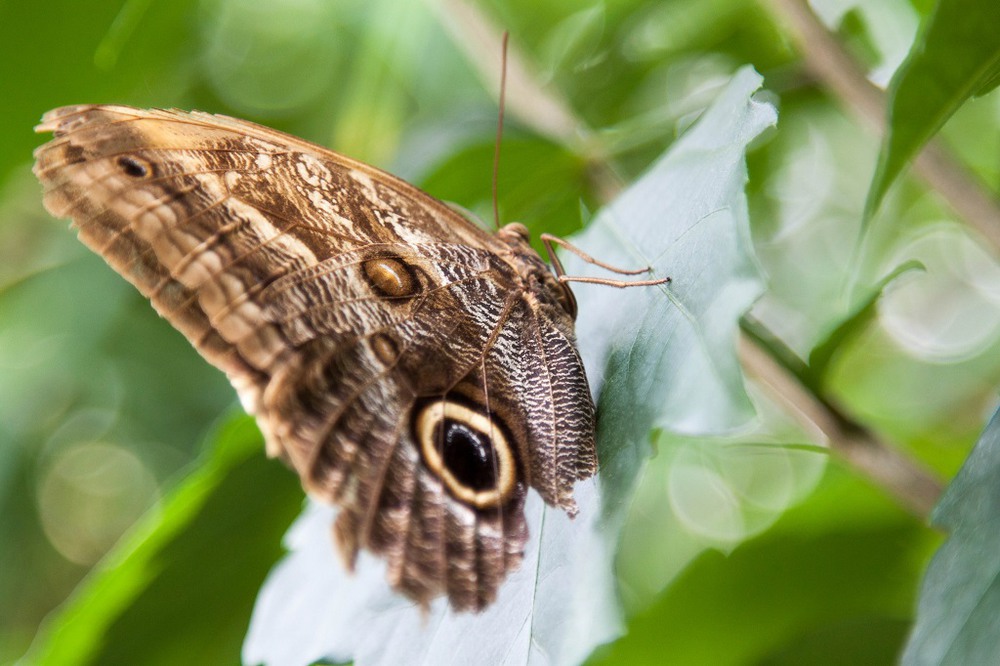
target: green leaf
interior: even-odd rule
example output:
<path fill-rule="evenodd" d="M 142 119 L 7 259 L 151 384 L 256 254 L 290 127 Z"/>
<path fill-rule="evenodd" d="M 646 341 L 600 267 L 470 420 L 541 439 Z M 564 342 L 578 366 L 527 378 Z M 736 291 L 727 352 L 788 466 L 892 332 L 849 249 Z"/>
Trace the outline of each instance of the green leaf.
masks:
<path fill-rule="evenodd" d="M 948 539 L 939 549 L 927 570 L 920 596 L 915 626 L 903 656 L 903 665 L 958 664 L 983 664 L 995 662 L 1000 634 L 997 623 L 1000 612 L 1000 526 L 1000 495 L 997 481 L 1000 476 L 1000 409 L 990 421 L 973 451 L 947 490 L 933 513 L 932 522 L 950 533 Z"/>
<path fill-rule="evenodd" d="M 541 48 L 543 54 L 540 59 L 544 64 L 544 70 L 551 73 L 581 70 L 601 56 L 594 53 L 601 43 L 602 32 L 605 28 L 605 19 L 606 9 L 603 3 L 598 3 L 568 15 L 553 27 L 545 38 Z"/>
<path fill-rule="evenodd" d="M 69 0 L 54 0 L 43 4 L 15 2 L 0 3 L 0 80 L 4 81 L 5 94 L 0 95 L 0 117 L 4 117 L 5 131 L 0 159 L 0 180 L 16 165 L 27 161 L 38 140 L 29 130 L 45 110 L 60 105 L 92 101 L 129 99 L 140 104 L 162 102 L 156 91 L 177 86 L 191 47 L 193 23 L 190 19 L 195 0 L 151 4 L 144 0 L 131 0 L 127 2 L 93 2 L 81 13 L 79 4 Z M 106 69 L 113 60 L 114 69 Z"/>
<path fill-rule="evenodd" d="M 385 563 L 363 554 L 352 577 L 335 560 L 328 540 L 332 511 L 313 505 L 287 536 L 291 555 L 278 566 L 261 592 L 243 655 L 247 663 L 306 663 L 321 658 L 372 663 L 580 663 L 597 645 L 611 640 L 623 631 L 613 566 L 623 514 L 618 510 L 629 498 L 638 469 L 649 453 L 648 439 L 651 428 L 682 424 L 706 430 L 724 430 L 751 415 L 733 347 L 739 317 L 763 287 L 749 252 L 744 186 L 746 179 L 744 155 L 749 143 L 776 120 L 775 108 L 751 99 L 762 79 L 748 67 L 738 73 L 699 122 L 574 241 L 593 254 L 630 267 L 652 266 L 658 277 L 670 273 L 675 281 L 668 287 L 621 289 L 590 285 L 576 290 L 581 310 L 577 334 L 593 387 L 600 392 L 602 484 L 590 480 L 575 487 L 580 514 L 572 520 L 530 492 L 525 509 L 530 535 L 522 565 L 503 585 L 496 603 L 478 615 L 451 613 L 442 597 L 425 612 L 391 592 L 385 582 Z M 574 259 L 566 264 L 574 274 L 593 267 Z"/>
<path fill-rule="evenodd" d="M 913 270 L 925 270 L 919 261 L 908 261 L 897 267 L 872 287 L 867 297 L 857 302 L 850 313 L 814 347 L 809 357 L 807 372 L 803 378 L 806 384 L 819 396 L 825 395 L 825 380 L 831 363 L 838 352 L 843 349 L 848 341 L 866 328 L 877 314 L 877 305 L 886 287 L 904 273 Z"/>
<path fill-rule="evenodd" d="M 256 588 L 280 553 L 279 537 L 301 507 L 302 495 L 296 476 L 276 462 L 265 459 L 261 436 L 249 416 L 231 420 L 212 438 L 209 458 L 165 499 L 161 508 L 151 514 L 107 556 L 69 600 L 45 625 L 27 658 L 32 664 L 57 665 L 128 663 L 163 664 L 191 663 L 194 654 L 200 663 L 237 663 Z"/>
<path fill-rule="evenodd" d="M 1000 80 L 1000 15 L 995 0 L 940 0 L 914 44 L 906 60 L 896 73 L 889 87 L 889 126 L 866 204 L 865 220 L 873 216 L 887 191 L 906 165 L 967 99 L 990 91 Z"/>

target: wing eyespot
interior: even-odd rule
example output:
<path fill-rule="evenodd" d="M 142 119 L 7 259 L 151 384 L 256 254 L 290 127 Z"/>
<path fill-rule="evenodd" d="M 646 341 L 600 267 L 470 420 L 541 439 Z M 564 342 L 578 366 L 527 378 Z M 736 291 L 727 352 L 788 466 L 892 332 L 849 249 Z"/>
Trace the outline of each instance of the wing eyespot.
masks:
<path fill-rule="evenodd" d="M 443 399 L 428 403 L 417 411 L 414 426 L 415 435 L 425 464 L 430 471 L 442 480 L 450 493 L 460 501 L 477 509 L 488 509 L 500 506 L 511 496 L 517 485 L 516 463 L 510 441 L 495 417 L 491 418 L 458 402 Z"/>
<path fill-rule="evenodd" d="M 143 159 L 128 155 L 123 155 L 118 157 L 117 164 L 124 174 L 135 179 L 143 179 L 149 177 L 153 172 L 152 165 L 147 161 Z"/>
<path fill-rule="evenodd" d="M 62 154 L 64 163 L 68 165 L 81 163 L 86 161 L 86 156 L 84 148 L 82 146 L 75 143 L 67 143 Z"/>
<path fill-rule="evenodd" d="M 400 353 L 400 344 L 390 335 L 384 332 L 374 334 L 370 341 L 370 345 L 377 359 L 386 366 L 389 366 L 396 362 Z"/>
<path fill-rule="evenodd" d="M 420 283 L 413 267 L 396 257 L 380 257 L 366 260 L 363 265 L 363 273 L 370 286 L 377 294 L 389 298 L 406 298 L 414 295 L 419 291 Z"/>

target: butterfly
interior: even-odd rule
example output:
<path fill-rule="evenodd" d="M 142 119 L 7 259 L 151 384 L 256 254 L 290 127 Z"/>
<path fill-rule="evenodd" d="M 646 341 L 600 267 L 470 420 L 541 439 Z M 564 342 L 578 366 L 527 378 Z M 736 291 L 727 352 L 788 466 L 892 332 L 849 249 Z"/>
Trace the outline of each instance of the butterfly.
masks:
<path fill-rule="evenodd" d="M 55 136 L 36 150 L 34 172 L 44 186 L 44 205 L 54 216 L 72 218 L 80 239 L 143 293 L 161 315 L 182 332 L 206 359 L 227 374 L 247 412 L 255 415 L 270 455 L 283 459 L 298 473 L 307 492 L 340 508 L 332 530 L 337 549 L 350 569 L 362 548 L 385 558 L 390 586 L 423 605 L 444 594 L 456 610 L 481 610 L 491 603 L 506 575 L 520 565 L 528 533 L 522 505 L 531 487 L 549 504 L 575 515 L 573 484 L 596 473 L 595 408 L 573 334 L 576 303 L 567 281 L 576 279 L 620 286 L 661 283 L 666 279 L 626 281 L 566 277 L 552 247 L 562 244 L 592 263 L 631 275 L 595 260 L 557 238 L 543 235 L 554 270 L 531 248 L 527 228 L 516 222 L 489 233 L 436 199 L 392 175 L 300 139 L 246 121 L 204 113 L 81 104 L 49 111 L 35 130 Z"/>

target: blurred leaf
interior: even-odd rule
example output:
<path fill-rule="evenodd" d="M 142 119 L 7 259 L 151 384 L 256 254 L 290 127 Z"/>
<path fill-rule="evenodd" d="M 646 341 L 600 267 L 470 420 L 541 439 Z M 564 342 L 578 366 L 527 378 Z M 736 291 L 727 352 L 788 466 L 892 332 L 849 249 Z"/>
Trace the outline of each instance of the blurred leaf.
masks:
<path fill-rule="evenodd" d="M 159 511 L 152 514 L 101 563 L 68 602 L 45 625 L 28 657 L 30 663 L 59 665 L 128 663 L 163 664 L 190 663 L 196 654 L 198 663 L 236 663 L 257 586 L 280 553 L 279 538 L 301 506 L 303 496 L 295 476 L 277 462 L 264 459 L 262 438 L 249 416 L 232 419 L 212 438 L 209 458 L 171 493 Z"/>
<path fill-rule="evenodd" d="M 358 26 L 363 36 L 357 52 L 348 56 L 354 64 L 342 85 L 342 104 L 331 143 L 339 151 L 363 161 L 378 164 L 394 151 L 405 117 L 413 112 L 415 105 L 409 91 L 400 87 L 397 77 L 416 78 L 416 71 L 423 61 L 422 57 L 435 25 L 422 3 L 401 3 L 394 0 L 369 0 L 370 9 L 365 22 Z"/>
<path fill-rule="evenodd" d="M 919 261 L 908 261 L 897 267 L 872 287 L 867 297 L 856 303 L 852 312 L 847 314 L 833 330 L 813 348 L 810 354 L 806 373 L 802 378 L 815 393 L 821 396 L 825 394 L 824 386 L 830 365 L 837 353 L 845 348 L 846 342 L 865 329 L 877 314 L 877 305 L 886 287 L 901 275 L 912 270 L 924 270 L 924 266 Z"/>
<path fill-rule="evenodd" d="M 516 221 L 524 223 L 532 230 L 566 236 L 580 229 L 580 192 L 586 190 L 585 162 L 559 145 L 536 138 L 505 138 L 502 143 L 498 179 L 498 201 L 500 213 L 500 225 Z M 422 188 L 447 201 L 459 203 L 475 212 L 485 224 L 492 225 L 492 204 L 490 197 L 494 141 L 473 144 L 455 152 L 422 180 Z M 593 206 L 596 202 L 588 201 L 587 206 Z M 536 243 L 536 249 L 542 250 L 540 243 Z"/>
<path fill-rule="evenodd" d="M 871 616 L 845 621 L 831 621 L 803 633 L 774 653 L 769 654 L 758 662 L 762 666 L 798 666 L 802 664 L 838 666 L 844 664 L 891 664 L 897 661 L 899 651 L 911 625 L 909 620 L 901 617 Z"/>
<path fill-rule="evenodd" d="M 4 94 L 0 96 L 0 115 L 4 120 L 6 131 L 0 152 L 0 180 L 14 165 L 29 162 L 31 150 L 40 140 L 29 131 L 45 110 L 64 104 L 129 100 L 136 103 L 164 103 L 158 93 L 182 83 L 186 79 L 190 45 L 191 24 L 188 19 L 196 0 L 150 3 L 147 11 L 143 0 L 90 2 L 85 9 L 71 0 L 54 0 L 44 3 L 0 2 L 0 78 L 4 83 Z"/>
<path fill-rule="evenodd" d="M 244 0 L 203 0 L 199 4 L 198 25 L 201 37 L 200 71 L 206 84 L 239 116 L 250 115 L 274 119 L 295 117 L 315 108 L 331 95 L 330 87 L 351 45 L 338 22 L 340 12 L 337 4 L 299 0 L 293 4 L 274 2 L 248 2 Z"/>
<path fill-rule="evenodd" d="M 139 516 L 161 492 L 123 502 L 118 511 L 103 512 L 95 505 L 114 498 L 123 501 L 122 486 L 104 487 L 97 477 L 80 469 L 73 482 L 61 473 L 60 460 L 79 445 L 100 442 L 135 456 L 144 469 L 128 483 L 143 484 L 170 478 L 190 461 L 209 425 L 235 401 L 226 378 L 202 361 L 183 337 L 158 317 L 150 306 L 98 258 L 80 244 L 64 223 L 50 218 L 41 207 L 39 186 L 26 167 L 2 192 L 0 204 L 0 260 L 9 278 L 0 289 L 0 517 L 0 652 L 0 663 L 8 663 L 25 652 L 44 617 L 65 600 L 89 569 L 84 563 L 112 546 L 126 527 L 122 515 Z M 52 503 L 52 488 L 92 488 L 82 502 Z M 72 541 L 93 546 L 67 560 Z M 34 117 L 25 127 L 5 128 L 16 133 L 29 133 Z M 121 469 L 108 458 L 105 469 Z"/>
<path fill-rule="evenodd" d="M 988 74 L 982 84 L 973 94 L 976 97 L 982 96 L 987 94 L 1000 85 L 1000 62 L 998 66 L 993 69 L 992 73 Z"/>
<path fill-rule="evenodd" d="M 1000 635 L 997 620 L 1000 615 L 1000 570 L 1000 495 L 997 491 L 1000 474 L 1000 410 L 997 410 L 975 448 L 943 496 L 932 516 L 932 522 L 950 533 L 948 539 L 939 550 L 927 570 L 920 596 L 915 626 L 903 656 L 903 664 L 983 664 L 995 662 Z"/>
<path fill-rule="evenodd" d="M 782 518 L 770 531 L 740 546 L 727 556 L 715 551 L 705 552 L 675 580 L 660 599 L 630 621 L 630 633 L 589 661 L 590 666 L 618 664 L 710 664 L 717 666 L 755 664 L 808 664 L 816 666 L 847 664 L 891 664 L 905 639 L 914 587 L 923 562 L 911 553 L 927 551 L 931 540 L 919 522 L 891 505 L 878 491 L 864 488 L 861 481 L 834 472 L 829 474 L 817 494 Z M 874 519 L 859 521 L 845 520 L 845 509 Z"/>
<path fill-rule="evenodd" d="M 106 34 L 96 49 L 94 55 L 94 63 L 101 70 L 111 70 L 116 64 L 120 54 L 150 7 L 151 0 L 126 0 L 114 21 L 109 27 Z"/>
<path fill-rule="evenodd" d="M 905 166 L 963 103 L 972 97 L 989 92 L 1000 80 L 1000 15 L 995 0 L 939 0 L 938 5 L 915 42 L 906 60 L 896 73 L 889 88 L 889 125 L 867 201 L 865 219 L 871 219 L 886 192 Z"/>
<path fill-rule="evenodd" d="M 585 68 L 599 57 L 595 52 L 601 42 L 601 37 L 605 27 L 605 3 L 598 2 L 593 5 L 570 14 L 556 24 L 547 35 L 541 47 L 542 54 L 541 59 L 547 72 L 575 72 Z"/>
<path fill-rule="evenodd" d="M 657 276 L 673 270 L 676 282 L 666 288 L 578 290 L 582 315 L 578 327 L 581 350 L 591 372 L 605 367 L 608 379 L 601 396 L 602 499 L 595 481 L 578 484 L 575 492 L 581 513 L 574 521 L 530 492 L 525 510 L 531 534 L 522 568 L 507 579 L 495 604 L 479 615 L 453 614 L 442 597 L 426 613 L 389 590 L 382 561 L 362 557 L 352 578 L 337 565 L 328 541 L 332 511 L 313 506 L 287 537 L 292 554 L 281 563 L 261 592 L 243 655 L 248 663 L 307 663 L 321 657 L 379 663 L 579 663 L 595 648 L 623 631 L 612 569 L 623 514 L 616 509 L 627 500 L 639 467 L 649 452 L 648 435 L 652 427 L 681 422 L 693 427 L 724 429 L 744 420 L 750 413 L 732 346 L 738 318 L 762 288 L 747 243 L 744 152 L 750 141 L 776 120 L 775 108 L 751 100 L 762 79 L 749 68 L 741 71 L 697 125 L 625 193 L 599 215 L 578 241 L 592 252 L 630 266 L 652 265 Z M 684 386 L 680 404 L 667 408 L 668 380 Z M 710 399 L 712 413 L 699 413 L 702 399 Z M 612 455 L 634 461 L 635 465 L 615 464 Z M 600 389 L 601 372 L 592 372 L 594 389 Z M 583 269 L 580 261 L 572 261 L 570 270 Z M 601 502 L 611 503 L 612 510 L 601 512 Z"/>
<path fill-rule="evenodd" d="M 860 7 L 855 7 L 845 12 L 837 28 L 837 35 L 846 49 L 864 70 L 869 70 L 877 65 L 880 59 L 880 54 L 873 40 L 867 23 Z"/>

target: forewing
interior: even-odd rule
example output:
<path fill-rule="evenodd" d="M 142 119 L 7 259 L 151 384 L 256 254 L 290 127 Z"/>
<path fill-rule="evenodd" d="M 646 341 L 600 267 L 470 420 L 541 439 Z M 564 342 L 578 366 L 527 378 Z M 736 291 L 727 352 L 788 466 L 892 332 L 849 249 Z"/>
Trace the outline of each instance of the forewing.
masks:
<path fill-rule="evenodd" d="M 184 333 L 207 359 L 228 373 L 248 410 L 255 412 L 264 383 L 289 344 L 261 315 L 257 295 L 277 279 L 309 269 L 341 253 L 375 243 L 450 242 L 479 247 L 490 238 L 442 204 L 392 176 L 290 136 L 230 118 L 174 111 L 147 111 L 117 106 L 76 106 L 48 112 L 36 131 L 52 131 L 56 138 L 36 150 L 35 172 L 45 187 L 45 205 L 57 217 L 72 217 L 82 240 L 150 298 L 156 310 Z"/>

